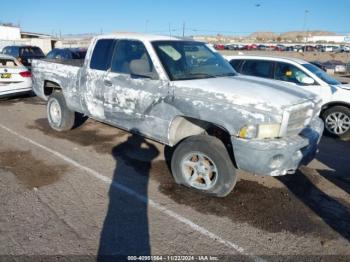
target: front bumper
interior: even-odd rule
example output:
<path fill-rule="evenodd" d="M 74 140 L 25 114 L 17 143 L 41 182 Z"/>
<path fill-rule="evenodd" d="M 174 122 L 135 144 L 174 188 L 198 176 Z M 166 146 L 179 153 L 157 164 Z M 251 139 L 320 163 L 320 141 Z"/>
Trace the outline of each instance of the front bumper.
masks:
<path fill-rule="evenodd" d="M 317 152 L 317 147 L 323 132 L 324 125 L 321 119 L 315 118 L 299 135 L 277 139 L 255 140 L 250 140 L 233 137 L 231 138 L 234 151 L 235 160 L 238 168 L 255 174 L 262 175 L 278 176 L 293 173 L 301 164 L 306 165 L 314 158 Z"/>

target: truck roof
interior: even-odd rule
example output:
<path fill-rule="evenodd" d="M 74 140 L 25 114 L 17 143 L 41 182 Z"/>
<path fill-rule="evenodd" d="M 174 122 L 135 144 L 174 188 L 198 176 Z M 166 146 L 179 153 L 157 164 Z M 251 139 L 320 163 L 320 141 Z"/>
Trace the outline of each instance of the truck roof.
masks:
<path fill-rule="evenodd" d="M 178 40 L 180 41 L 184 39 L 182 39 L 177 37 L 169 36 L 158 35 L 139 33 L 119 32 L 118 32 L 107 35 L 105 35 L 97 36 L 96 39 L 114 38 L 117 39 L 134 39 L 143 41 L 147 41 L 152 42 L 150 41 L 169 40 Z"/>

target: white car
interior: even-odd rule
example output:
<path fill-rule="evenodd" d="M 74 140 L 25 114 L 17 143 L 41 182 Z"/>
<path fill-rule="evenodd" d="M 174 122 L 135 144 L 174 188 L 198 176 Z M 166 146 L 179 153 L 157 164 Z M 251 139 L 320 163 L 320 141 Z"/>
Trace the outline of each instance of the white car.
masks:
<path fill-rule="evenodd" d="M 246 75 L 266 78 L 278 81 L 289 82 L 296 88 L 301 88 L 316 94 L 322 98 L 322 108 L 320 115 L 324 121 L 327 132 L 338 137 L 345 138 L 350 137 L 350 84 L 343 84 L 332 77 L 315 65 L 300 59 L 293 58 L 242 55 L 238 56 L 226 56 L 226 58 L 237 72 Z"/>
<path fill-rule="evenodd" d="M 13 57 L 4 54 L 0 54 L 0 97 L 21 93 L 24 93 L 32 91 L 32 83 L 31 72 L 17 60 Z"/>

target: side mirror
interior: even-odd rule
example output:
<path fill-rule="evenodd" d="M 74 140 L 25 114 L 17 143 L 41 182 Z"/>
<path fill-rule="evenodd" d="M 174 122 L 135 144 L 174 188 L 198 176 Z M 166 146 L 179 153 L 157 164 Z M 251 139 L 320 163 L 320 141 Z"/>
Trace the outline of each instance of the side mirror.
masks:
<path fill-rule="evenodd" d="M 306 76 L 302 78 L 300 82 L 303 84 L 310 85 L 314 84 L 315 82 L 315 80 L 313 78 Z"/>
<path fill-rule="evenodd" d="M 146 78 L 150 78 L 153 79 L 155 75 L 152 71 L 150 65 L 148 61 L 144 59 L 136 59 L 131 61 L 129 66 L 131 74 L 132 75 Z"/>

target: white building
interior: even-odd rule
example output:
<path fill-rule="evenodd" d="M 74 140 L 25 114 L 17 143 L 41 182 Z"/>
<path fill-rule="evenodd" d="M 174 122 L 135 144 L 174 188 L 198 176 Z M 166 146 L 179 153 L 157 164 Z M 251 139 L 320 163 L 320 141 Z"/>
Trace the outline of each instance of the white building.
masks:
<path fill-rule="evenodd" d="M 17 40 L 21 39 L 20 28 L 15 26 L 0 25 L 0 40 Z"/>
<path fill-rule="evenodd" d="M 329 42 L 340 43 L 350 43 L 350 35 L 337 35 L 333 36 L 310 36 L 306 38 L 307 42 L 326 42 L 331 43 Z"/>
<path fill-rule="evenodd" d="M 58 39 L 46 34 L 42 34 L 26 32 L 21 32 L 20 28 L 15 26 L 4 25 L 0 25 L 0 53 L 2 48 L 9 45 L 31 45 L 40 47 L 45 54 L 52 50 L 57 45 Z"/>

